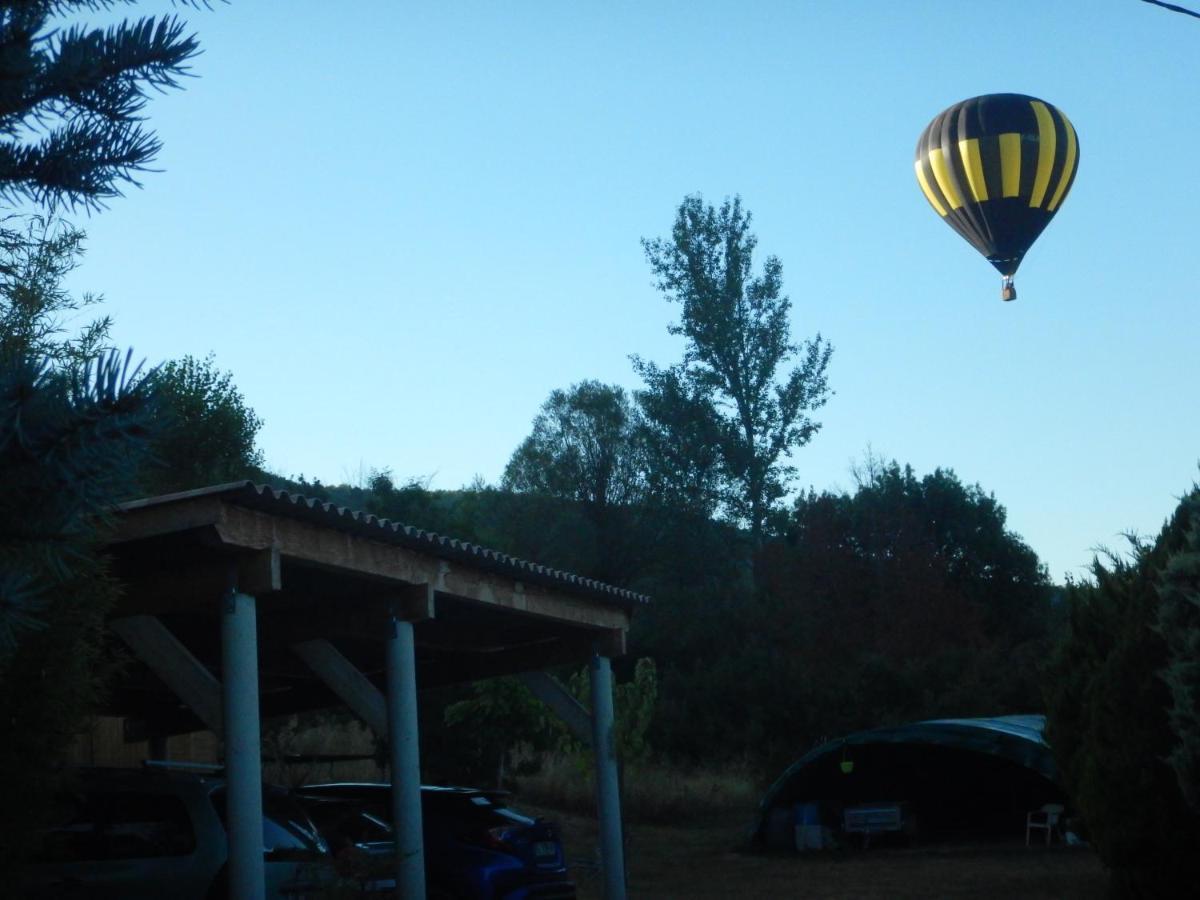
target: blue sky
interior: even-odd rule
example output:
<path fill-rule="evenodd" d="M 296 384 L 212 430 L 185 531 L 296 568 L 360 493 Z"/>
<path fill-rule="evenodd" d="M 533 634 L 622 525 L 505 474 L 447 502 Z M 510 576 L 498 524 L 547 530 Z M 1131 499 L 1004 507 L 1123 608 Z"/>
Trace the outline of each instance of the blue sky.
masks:
<path fill-rule="evenodd" d="M 656 293 L 638 239 L 667 233 L 681 197 L 698 191 L 714 203 L 735 192 L 754 213 L 760 251 L 781 257 L 797 340 L 819 332 L 836 346 L 822 432 L 794 457 L 804 487 L 851 488 L 850 465 L 868 449 L 926 472 L 941 465 L 994 493 L 1055 578 L 1081 573 L 1096 545 L 1120 546 L 1123 530 L 1153 534 L 1197 476 L 1200 442 L 1196 226 L 1200 22 L 1134 0 L 945 2 L 317 3 L 237 3 L 185 14 L 205 48 L 185 89 L 153 100 L 148 117 L 166 146 L 146 184 L 85 221 L 89 253 L 72 284 L 104 295 L 117 340 L 152 361 L 211 352 L 266 421 L 260 444 L 275 471 L 350 482 L 374 467 L 455 489 L 478 475 L 495 482 L 549 391 L 590 377 L 637 388 L 628 355 L 675 363 L 682 345 L 665 330 L 678 311 Z M 950 103 L 1000 90 L 1034 94 L 1064 109 L 1079 131 L 1081 164 L 1070 198 L 1021 266 L 1018 302 L 1000 302 L 998 274 L 928 208 L 912 176 L 913 147 L 924 125 Z M 148 1 L 137 13 L 171 9 Z"/>

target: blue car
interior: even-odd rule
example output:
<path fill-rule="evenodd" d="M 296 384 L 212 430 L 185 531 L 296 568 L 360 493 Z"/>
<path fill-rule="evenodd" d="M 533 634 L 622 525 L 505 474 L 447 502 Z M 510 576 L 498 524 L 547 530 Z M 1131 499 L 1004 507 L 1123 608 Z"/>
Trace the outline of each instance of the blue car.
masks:
<path fill-rule="evenodd" d="M 439 900 L 574 900 L 577 890 L 568 875 L 558 826 L 523 815 L 507 806 L 507 793 L 466 788 L 423 786 L 421 792 L 427 894 Z M 364 891 L 386 891 L 395 886 L 392 871 L 394 851 L 391 828 L 391 786 L 385 783 L 310 784 L 294 791 L 338 858 L 357 868 Z"/>

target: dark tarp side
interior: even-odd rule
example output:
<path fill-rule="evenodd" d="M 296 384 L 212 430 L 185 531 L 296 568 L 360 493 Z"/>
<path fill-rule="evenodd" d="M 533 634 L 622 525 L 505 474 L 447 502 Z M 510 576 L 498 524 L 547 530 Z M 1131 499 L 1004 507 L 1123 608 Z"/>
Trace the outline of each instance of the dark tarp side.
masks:
<path fill-rule="evenodd" d="M 777 805 L 781 794 L 806 771 L 836 755 L 844 755 L 848 748 L 887 745 L 940 748 L 973 752 L 1001 759 L 1025 768 L 1058 787 L 1059 777 L 1051 751 L 1044 738 L 1045 717 L 1038 715 L 1014 715 L 989 718 L 932 720 L 856 732 L 827 742 L 812 750 L 786 769 L 767 791 L 761 801 L 755 833 L 762 835 L 770 811 Z"/>

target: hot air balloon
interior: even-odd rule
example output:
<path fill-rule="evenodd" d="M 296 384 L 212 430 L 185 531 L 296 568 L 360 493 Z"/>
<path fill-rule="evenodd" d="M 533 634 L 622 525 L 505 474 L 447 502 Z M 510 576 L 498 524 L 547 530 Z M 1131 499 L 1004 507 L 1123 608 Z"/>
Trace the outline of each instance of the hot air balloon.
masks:
<path fill-rule="evenodd" d="M 1065 115 L 1050 103 L 1026 95 L 1006 93 L 980 96 L 957 103 L 936 116 L 921 134 L 916 147 L 915 170 L 920 187 L 934 211 L 992 263 L 1003 275 L 1001 296 L 1005 301 L 1017 298 L 1012 278 L 1029 248 L 1053 218 L 1070 189 L 1078 167 L 1079 147 L 1075 129 Z"/>

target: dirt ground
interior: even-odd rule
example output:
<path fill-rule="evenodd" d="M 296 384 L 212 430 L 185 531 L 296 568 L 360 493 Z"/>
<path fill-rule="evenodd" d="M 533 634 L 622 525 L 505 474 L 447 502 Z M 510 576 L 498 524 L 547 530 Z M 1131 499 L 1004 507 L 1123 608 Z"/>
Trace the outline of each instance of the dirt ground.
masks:
<path fill-rule="evenodd" d="M 627 846 L 630 898 L 819 898 L 825 900 L 924 898 L 1021 898 L 1025 900 L 1090 900 L 1104 897 L 1107 877 L 1097 857 L 1087 849 L 1059 847 L 1026 847 L 1020 837 L 1009 843 L 944 844 L 913 848 L 887 847 L 814 854 L 758 854 L 739 851 L 753 813 L 729 813 L 706 821 L 692 821 L 676 826 L 630 825 Z M 597 832 L 595 820 L 541 809 L 534 811 L 560 823 L 581 900 L 597 900 L 603 895 L 596 860 Z"/>

